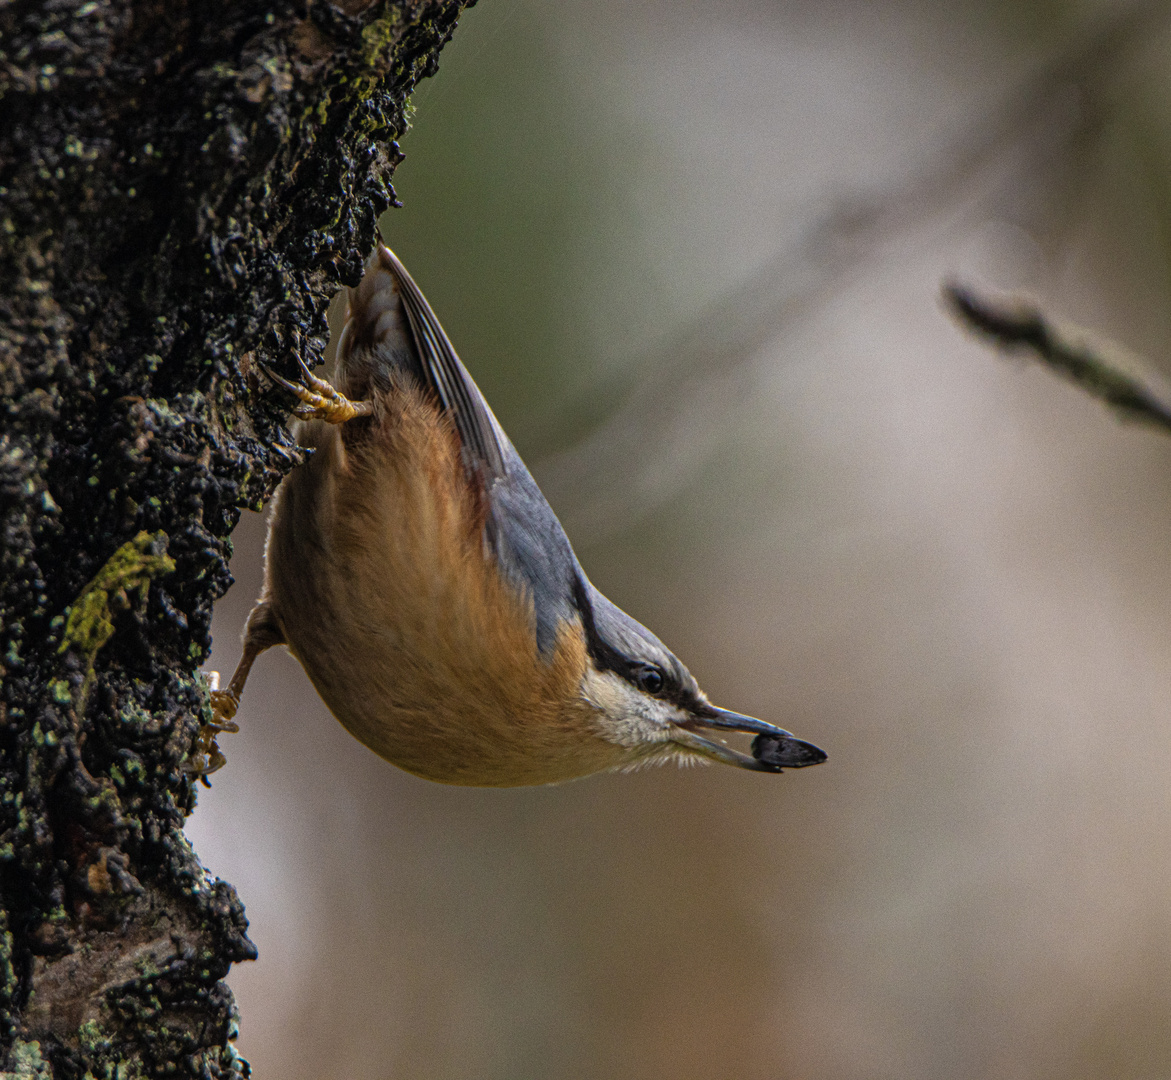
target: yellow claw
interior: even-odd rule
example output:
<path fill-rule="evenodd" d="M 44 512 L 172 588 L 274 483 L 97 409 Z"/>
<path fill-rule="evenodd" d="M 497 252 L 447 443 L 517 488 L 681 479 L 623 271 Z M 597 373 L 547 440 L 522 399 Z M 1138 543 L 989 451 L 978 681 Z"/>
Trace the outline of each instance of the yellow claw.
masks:
<path fill-rule="evenodd" d="M 217 745 L 216 738 L 220 733 L 237 733 L 240 729 L 237 723 L 229 721 L 224 723 L 212 723 L 203 725 L 194 740 L 191 752 L 181 766 L 182 771 L 203 779 L 223 766 L 227 759 Z"/>
<path fill-rule="evenodd" d="M 182 771 L 199 778 L 206 784 L 206 777 L 226 764 L 226 758 L 218 746 L 215 738 L 221 733 L 239 733 L 239 725 L 232 720 L 239 706 L 239 699 L 231 690 L 223 691 L 214 688 L 210 694 L 212 720 L 202 726 L 196 735 L 190 753 L 181 766 Z M 218 684 L 218 673 L 211 673 L 215 676 L 212 685 Z"/>
<path fill-rule="evenodd" d="M 232 722 L 239 706 L 238 698 L 230 691 L 213 690 L 210 695 L 214 724 L 224 724 Z"/>
<path fill-rule="evenodd" d="M 339 424 L 360 416 L 371 416 L 374 408 L 371 402 L 366 400 L 354 402 L 344 396 L 328 382 L 313 375 L 304 362 L 299 357 L 298 362 L 301 369 L 304 385 L 286 379 L 266 366 L 261 364 L 262 369 L 271 379 L 297 397 L 303 403 L 292 410 L 295 415 L 302 419 L 319 419 L 332 424 Z"/>

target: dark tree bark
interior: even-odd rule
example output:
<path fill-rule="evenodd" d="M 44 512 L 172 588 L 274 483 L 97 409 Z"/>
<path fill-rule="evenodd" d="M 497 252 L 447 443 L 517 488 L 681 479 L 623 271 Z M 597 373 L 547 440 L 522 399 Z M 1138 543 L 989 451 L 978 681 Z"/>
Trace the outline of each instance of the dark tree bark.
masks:
<path fill-rule="evenodd" d="M 326 341 L 325 307 L 340 285 L 356 283 L 380 212 L 395 200 L 390 186 L 407 96 L 452 33 L 464 0 L 165 0 L 0 0 L 0 523 L 0 1068 L 21 1077 L 247 1076 L 250 1069 L 234 1052 L 235 1006 L 223 979 L 231 963 L 254 956 L 242 907 L 231 885 L 207 877 L 181 831 L 196 791 L 183 765 L 210 710 L 199 666 L 208 653 L 211 604 L 228 586 L 229 535 L 243 506 L 258 508 L 298 457 L 284 428 L 287 404 L 258 373 L 262 362 L 292 375 L 298 354 L 315 365 Z"/>

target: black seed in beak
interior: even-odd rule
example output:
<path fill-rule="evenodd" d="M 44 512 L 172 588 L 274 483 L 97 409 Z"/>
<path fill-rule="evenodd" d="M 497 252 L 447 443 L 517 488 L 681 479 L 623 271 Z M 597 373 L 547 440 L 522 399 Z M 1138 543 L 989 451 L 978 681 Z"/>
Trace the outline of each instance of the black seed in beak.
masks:
<path fill-rule="evenodd" d="M 751 755 L 762 764 L 778 770 L 785 768 L 800 768 L 821 763 L 827 760 L 827 754 L 815 745 L 793 737 L 768 734 L 758 734 L 751 744 Z"/>

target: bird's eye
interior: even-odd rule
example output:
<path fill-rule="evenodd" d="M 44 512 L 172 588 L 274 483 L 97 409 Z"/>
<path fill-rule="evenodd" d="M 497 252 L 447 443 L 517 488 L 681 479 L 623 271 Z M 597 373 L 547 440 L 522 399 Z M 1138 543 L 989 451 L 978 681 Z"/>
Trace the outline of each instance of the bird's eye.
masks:
<path fill-rule="evenodd" d="M 647 666 L 640 669 L 637 675 L 638 688 L 651 695 L 659 694 L 665 686 L 665 680 L 663 673 L 659 668 L 652 666 Z"/>

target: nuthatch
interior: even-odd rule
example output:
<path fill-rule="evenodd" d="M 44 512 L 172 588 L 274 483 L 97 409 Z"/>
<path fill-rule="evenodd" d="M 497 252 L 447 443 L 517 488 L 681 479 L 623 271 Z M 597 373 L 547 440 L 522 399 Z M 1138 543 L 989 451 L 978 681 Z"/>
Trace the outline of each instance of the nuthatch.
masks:
<path fill-rule="evenodd" d="M 260 651 L 284 643 L 301 664 L 329 709 L 354 736 L 388 761 L 424 778 L 454 784 L 500 786 L 543 784 L 665 760 L 720 761 L 767 773 L 819 763 L 826 754 L 773 725 L 711 705 L 685 666 L 650 632 L 593 588 L 555 515 L 459 358 L 427 301 L 396 256 L 380 242 L 358 287 L 351 291 L 332 384 L 313 376 L 302 361 L 303 386 L 269 373 L 298 398 L 299 440 L 312 454 L 285 478 L 275 496 L 270 516 L 263 591 L 246 624 L 241 660 L 228 688 L 213 695 L 217 723 L 207 729 L 194 771 L 209 772 L 223 761 L 210 735 L 229 729 L 250 667 Z M 751 732 L 751 757 L 699 732 Z"/>

